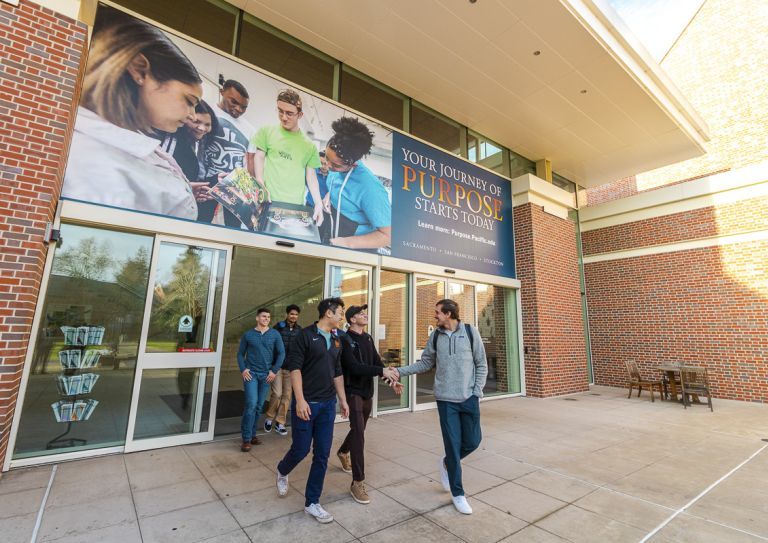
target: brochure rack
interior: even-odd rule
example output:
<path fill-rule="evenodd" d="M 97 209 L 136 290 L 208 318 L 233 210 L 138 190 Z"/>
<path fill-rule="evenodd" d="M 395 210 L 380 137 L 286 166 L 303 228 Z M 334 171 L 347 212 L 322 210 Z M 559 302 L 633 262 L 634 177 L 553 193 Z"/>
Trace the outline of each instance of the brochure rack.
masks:
<path fill-rule="evenodd" d="M 87 443 L 85 439 L 67 437 L 71 430 L 73 423 L 88 420 L 99 402 L 85 396 L 90 394 L 99 378 L 99 374 L 88 372 L 83 374 L 82 370 L 96 366 L 102 354 L 102 350 L 92 349 L 88 350 L 88 346 L 102 345 L 105 328 L 101 326 L 62 326 L 61 329 L 64 334 L 64 347 L 57 353 L 62 370 L 56 377 L 57 388 L 62 399 L 51 404 L 54 417 L 58 423 L 66 423 L 66 430 L 47 443 L 46 449 L 81 446 Z"/>

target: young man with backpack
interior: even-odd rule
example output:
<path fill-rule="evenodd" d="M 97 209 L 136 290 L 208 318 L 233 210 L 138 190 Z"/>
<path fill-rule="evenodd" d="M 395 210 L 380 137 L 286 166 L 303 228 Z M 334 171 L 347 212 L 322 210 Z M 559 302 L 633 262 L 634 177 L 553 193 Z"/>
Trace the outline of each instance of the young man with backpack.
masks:
<path fill-rule="evenodd" d="M 460 513 L 471 514 L 472 510 L 464 494 L 460 461 L 476 449 L 481 441 L 479 400 L 482 396 L 488 371 L 486 356 L 480 334 L 476 328 L 460 321 L 458 304 L 449 298 L 436 302 L 435 317 L 438 325 L 427 342 L 420 361 L 413 364 L 395 369 L 398 377 L 427 372 L 436 367 L 434 388 L 446 456 L 438 462 L 444 490 L 451 492 L 454 506 Z"/>

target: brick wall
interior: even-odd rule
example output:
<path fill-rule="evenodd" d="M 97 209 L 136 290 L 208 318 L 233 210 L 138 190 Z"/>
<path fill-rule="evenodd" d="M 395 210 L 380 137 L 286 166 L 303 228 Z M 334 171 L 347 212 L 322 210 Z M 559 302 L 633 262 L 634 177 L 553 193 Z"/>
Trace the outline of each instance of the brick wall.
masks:
<path fill-rule="evenodd" d="M 23 0 L 17 8 L 0 2 L 0 139 L 0 465 L 6 455 L 10 428 L 17 396 L 47 249 L 42 242 L 46 223 L 52 221 L 62 182 L 66 151 L 71 133 L 76 91 L 86 39 L 86 26 L 28 1 Z"/>
<path fill-rule="evenodd" d="M 541 207 L 529 203 L 514 208 L 516 264 L 521 285 L 521 297 L 525 360 L 526 390 L 528 395 L 543 397 L 588 390 L 586 351 L 581 309 L 575 227 L 573 222 L 545 213 Z"/>
<path fill-rule="evenodd" d="M 661 63 L 662 67 L 708 125 L 711 140 L 705 145 L 706 155 L 636 175 L 637 190 L 641 191 L 768 160 L 768 76 L 768 4 L 763 0 L 707 0 Z M 624 196 L 626 181 L 622 180 L 588 191 L 589 206 Z"/>
<path fill-rule="evenodd" d="M 582 234 L 582 248 L 585 256 L 595 254 L 682 241 L 708 238 L 759 230 L 768 230 L 768 197 L 764 196 L 733 203 L 681 212 L 584 232 Z"/>
<path fill-rule="evenodd" d="M 654 368 L 663 362 L 687 362 L 708 367 L 715 397 L 762 402 L 768 401 L 768 260 L 768 241 L 745 243 L 585 264 L 594 375 L 596 384 L 626 386 L 625 360 L 637 360 L 643 376 L 660 378 L 660 373 Z"/>

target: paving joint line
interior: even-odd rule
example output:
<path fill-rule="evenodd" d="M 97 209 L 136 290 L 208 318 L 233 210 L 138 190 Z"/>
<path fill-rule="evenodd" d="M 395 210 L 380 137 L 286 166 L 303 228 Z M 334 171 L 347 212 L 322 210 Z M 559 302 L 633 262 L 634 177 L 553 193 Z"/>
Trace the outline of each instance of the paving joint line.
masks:
<path fill-rule="evenodd" d="M 671 515 L 645 536 L 639 543 L 644 543 L 665 527 L 678 516 L 697 502 L 722 482 L 728 478 L 768 447 L 768 443 L 756 451 L 743 461 L 724 475 L 711 484 L 700 493 L 682 507 L 678 509 Z M 729 526 L 729 528 L 734 528 Z"/>
<path fill-rule="evenodd" d="M 30 543 L 36 543 L 38 535 L 42 522 L 45 507 L 56 475 L 58 464 L 54 464 L 52 468 L 51 473 L 47 487 L 43 497 L 36 517 L 36 521 L 31 536 Z"/>

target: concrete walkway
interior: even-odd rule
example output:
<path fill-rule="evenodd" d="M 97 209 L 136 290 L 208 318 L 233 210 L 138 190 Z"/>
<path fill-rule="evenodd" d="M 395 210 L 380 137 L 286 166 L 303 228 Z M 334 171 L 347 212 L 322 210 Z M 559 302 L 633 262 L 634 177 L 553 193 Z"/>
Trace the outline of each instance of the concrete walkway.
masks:
<path fill-rule="evenodd" d="M 78 542 L 291 542 L 463 542 L 695 542 L 768 541 L 768 449 L 768 406 L 716 400 L 714 414 L 701 404 L 685 410 L 678 404 L 626 397 L 626 391 L 596 386 L 589 393 L 545 400 L 518 398 L 486 402 L 481 405 L 484 438 L 481 447 L 464 465 L 464 482 L 475 513 L 469 517 L 458 514 L 440 485 L 437 470 L 442 445 L 435 411 L 386 415 L 370 422 L 367 434 L 367 482 L 372 501 L 368 507 L 355 503 L 348 494 L 351 477 L 340 470 L 334 449 L 321 501 L 335 517 L 333 524 L 321 525 L 303 513 L 303 490 L 310 463 L 307 459 L 291 474 L 289 495 L 281 500 L 276 496 L 274 469 L 290 440 L 270 433 L 249 453 L 240 453 L 237 439 L 87 460 L 9 472 L 0 479 L 0 539 L 3 543 L 30 542 L 38 519 L 37 541 Z M 348 427 L 343 424 L 336 426 L 336 447 Z M 41 513 L 41 506 L 51 479 L 52 484 Z"/>

